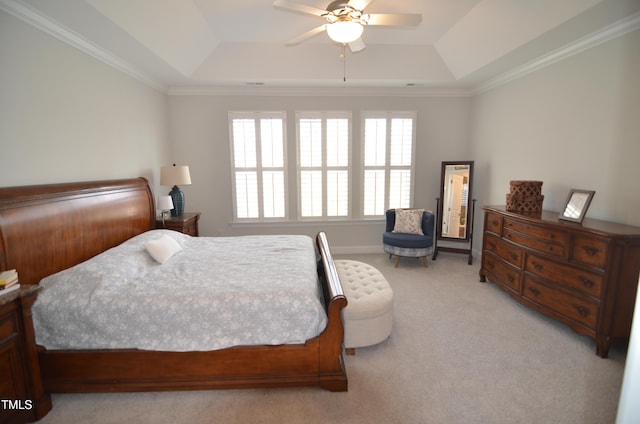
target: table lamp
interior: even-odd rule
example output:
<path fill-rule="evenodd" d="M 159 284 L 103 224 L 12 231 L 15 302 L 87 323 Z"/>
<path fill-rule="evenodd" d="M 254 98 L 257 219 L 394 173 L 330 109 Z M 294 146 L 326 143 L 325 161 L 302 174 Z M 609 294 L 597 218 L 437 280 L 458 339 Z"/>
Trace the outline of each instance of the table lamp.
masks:
<path fill-rule="evenodd" d="M 163 228 L 165 225 L 165 216 L 167 212 L 171 211 L 174 207 L 173 202 L 171 196 L 167 195 L 168 196 L 160 196 L 158 199 L 158 209 L 162 212 Z"/>
<path fill-rule="evenodd" d="M 176 166 L 174 163 L 173 166 L 165 166 L 161 168 L 160 185 L 167 186 L 173 186 L 173 187 L 169 194 L 172 200 L 174 208 L 171 211 L 171 216 L 182 216 L 184 212 L 185 199 L 184 194 L 179 188 L 178 185 L 191 185 L 191 180 L 188 166 Z"/>

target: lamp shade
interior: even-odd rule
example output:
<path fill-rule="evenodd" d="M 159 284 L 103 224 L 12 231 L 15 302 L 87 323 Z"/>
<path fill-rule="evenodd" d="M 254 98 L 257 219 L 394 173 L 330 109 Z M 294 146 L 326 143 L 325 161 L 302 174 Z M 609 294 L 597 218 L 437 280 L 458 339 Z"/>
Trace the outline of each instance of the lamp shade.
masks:
<path fill-rule="evenodd" d="M 338 21 L 327 25 L 326 29 L 329 37 L 333 40 L 340 43 L 349 43 L 358 39 L 362 35 L 364 27 L 360 23 L 348 20 Z"/>
<path fill-rule="evenodd" d="M 173 202 L 171 196 L 167 195 L 168 196 L 160 196 L 158 199 L 158 209 L 163 212 L 168 211 L 174 209 L 174 207 Z"/>
<path fill-rule="evenodd" d="M 160 185 L 167 186 L 190 185 L 191 183 L 189 168 L 188 166 L 176 166 L 175 164 L 172 166 L 165 166 L 161 168 Z"/>

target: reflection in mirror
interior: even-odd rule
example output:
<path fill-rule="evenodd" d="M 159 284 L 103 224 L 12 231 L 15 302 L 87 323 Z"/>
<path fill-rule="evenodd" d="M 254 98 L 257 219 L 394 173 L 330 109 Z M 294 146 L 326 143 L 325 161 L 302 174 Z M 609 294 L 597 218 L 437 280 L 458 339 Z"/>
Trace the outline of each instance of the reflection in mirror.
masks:
<path fill-rule="evenodd" d="M 443 163 L 442 188 L 442 193 L 441 236 L 444 238 L 461 239 L 466 240 L 468 237 L 468 218 L 470 191 L 470 177 L 473 164 L 468 162 L 450 163 Z"/>

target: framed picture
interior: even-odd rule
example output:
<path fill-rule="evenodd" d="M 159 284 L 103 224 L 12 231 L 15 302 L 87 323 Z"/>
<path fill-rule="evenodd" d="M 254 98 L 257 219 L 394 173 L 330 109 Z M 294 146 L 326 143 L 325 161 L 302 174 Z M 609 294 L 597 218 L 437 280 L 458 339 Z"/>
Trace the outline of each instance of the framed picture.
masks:
<path fill-rule="evenodd" d="M 560 219 L 580 223 L 582 223 L 594 195 L 595 191 L 571 189 L 564 207 L 559 217 Z"/>

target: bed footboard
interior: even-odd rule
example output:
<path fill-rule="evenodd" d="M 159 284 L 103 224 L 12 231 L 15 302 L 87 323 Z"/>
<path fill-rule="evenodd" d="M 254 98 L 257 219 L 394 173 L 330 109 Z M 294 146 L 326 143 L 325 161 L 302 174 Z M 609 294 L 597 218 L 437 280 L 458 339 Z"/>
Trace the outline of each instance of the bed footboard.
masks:
<path fill-rule="evenodd" d="M 321 256 L 318 273 L 322 282 L 328 318 L 328 323 L 326 329 L 320 336 L 320 367 L 322 371 L 320 382 L 321 387 L 334 391 L 347 391 L 347 377 L 342 354 L 344 335 L 344 329 L 341 311 L 347 304 L 347 299 L 343 291 L 325 233 L 320 231 L 315 239 Z"/>

